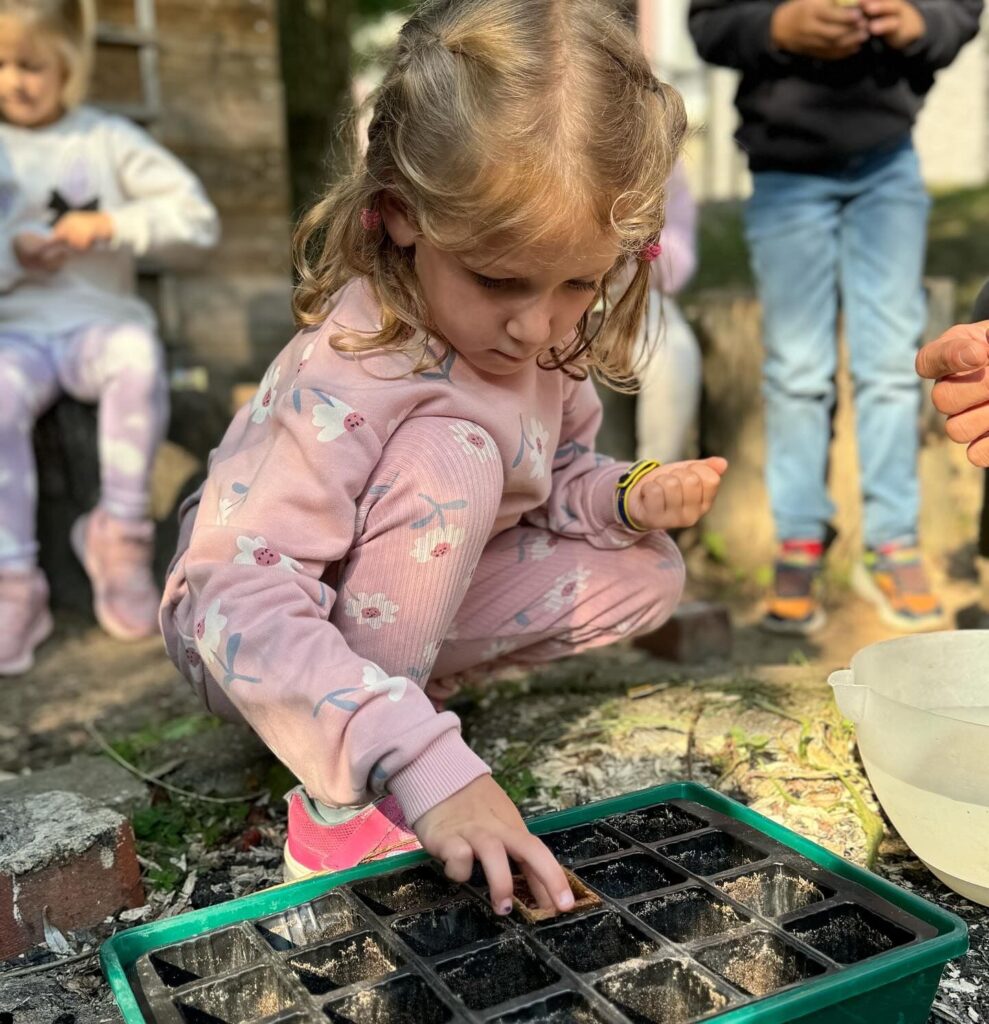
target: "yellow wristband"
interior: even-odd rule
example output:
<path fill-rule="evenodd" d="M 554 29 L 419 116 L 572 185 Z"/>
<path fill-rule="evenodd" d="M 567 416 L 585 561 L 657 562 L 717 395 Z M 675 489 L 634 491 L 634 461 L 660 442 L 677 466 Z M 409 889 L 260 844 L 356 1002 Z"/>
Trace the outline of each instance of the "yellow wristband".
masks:
<path fill-rule="evenodd" d="M 640 460 L 631 465 L 619 478 L 616 484 L 616 506 L 619 519 L 627 527 L 637 532 L 648 532 L 648 530 L 634 522 L 627 510 L 626 500 L 629 492 L 643 477 L 663 464 L 655 460 Z"/>

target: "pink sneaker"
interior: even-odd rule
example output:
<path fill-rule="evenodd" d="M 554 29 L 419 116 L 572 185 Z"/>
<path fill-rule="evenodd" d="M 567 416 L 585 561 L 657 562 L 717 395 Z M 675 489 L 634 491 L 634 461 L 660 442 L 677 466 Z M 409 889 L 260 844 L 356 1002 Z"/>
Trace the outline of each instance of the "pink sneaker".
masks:
<path fill-rule="evenodd" d="M 71 543 L 92 584 L 95 616 L 103 629 L 118 640 L 134 640 L 152 636 L 157 632 L 160 595 L 152 574 L 154 525 L 150 520 L 128 520 L 112 516 L 98 507 L 92 512 L 77 519 L 71 530 Z"/>
<path fill-rule="evenodd" d="M 37 569 L 0 572 L 0 675 L 10 676 L 22 674 L 30 670 L 34 663 L 34 651 L 52 632 L 53 624 L 48 605 L 49 590 L 44 575 Z"/>
<path fill-rule="evenodd" d="M 289 804 L 287 838 L 284 850 L 284 877 L 286 881 L 293 881 L 315 873 L 341 870 L 421 848 L 417 838 L 408 827 L 397 800 L 391 795 L 365 808 L 348 821 L 338 824 L 328 824 L 320 819 L 318 809 L 300 786 L 286 794 Z"/>

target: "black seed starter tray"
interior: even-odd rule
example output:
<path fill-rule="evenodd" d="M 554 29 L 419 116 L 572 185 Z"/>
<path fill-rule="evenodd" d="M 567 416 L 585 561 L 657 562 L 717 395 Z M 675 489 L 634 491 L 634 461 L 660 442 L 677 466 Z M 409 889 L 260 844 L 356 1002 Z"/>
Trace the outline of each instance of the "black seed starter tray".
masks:
<path fill-rule="evenodd" d="M 596 907 L 533 924 L 517 912 L 500 919 L 490 910 L 481 876 L 466 885 L 451 884 L 424 854 L 414 854 L 293 884 L 123 933 L 105 944 L 101 959 L 128 1024 L 444 1024 L 449 1021 L 500 1024 L 681 1024 L 714 1018 L 721 1022 L 896 1020 L 909 1024 L 925 1022 L 945 962 L 967 948 L 964 925 L 951 915 L 843 861 L 720 795 L 693 784 L 676 784 L 552 815 L 531 823 L 557 856 L 601 899 Z"/>

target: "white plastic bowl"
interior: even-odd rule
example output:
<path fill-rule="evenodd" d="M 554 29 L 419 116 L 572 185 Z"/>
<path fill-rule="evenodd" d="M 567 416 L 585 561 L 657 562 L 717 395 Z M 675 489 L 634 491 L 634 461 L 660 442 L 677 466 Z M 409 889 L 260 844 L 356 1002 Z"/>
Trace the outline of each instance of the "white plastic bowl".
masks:
<path fill-rule="evenodd" d="M 944 883 L 967 898 L 989 907 L 989 631 L 959 631 L 922 634 L 889 640 L 866 647 L 853 657 L 850 669 L 837 671 L 828 678 L 842 713 L 856 725 L 859 750 L 872 787 L 894 827 L 922 862 Z"/>

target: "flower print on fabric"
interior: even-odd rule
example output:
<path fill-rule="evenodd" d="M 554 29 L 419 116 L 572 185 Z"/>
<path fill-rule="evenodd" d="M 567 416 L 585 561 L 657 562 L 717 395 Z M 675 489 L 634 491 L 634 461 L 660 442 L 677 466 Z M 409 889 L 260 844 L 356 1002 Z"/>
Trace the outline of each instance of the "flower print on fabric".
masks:
<path fill-rule="evenodd" d="M 412 557 L 418 562 L 423 563 L 443 558 L 462 543 L 464 532 L 463 528 L 453 525 L 448 525 L 444 527 L 437 527 L 417 539 L 411 551 Z"/>
<path fill-rule="evenodd" d="M 251 404 L 251 420 L 256 423 L 263 423 L 273 412 L 278 390 L 277 386 L 280 375 L 280 367 L 274 364 L 266 372 L 259 385 Z"/>
<path fill-rule="evenodd" d="M 235 663 L 240 647 L 242 634 L 238 632 L 228 636 L 224 656 L 219 653 L 223 630 L 227 627 L 228 618 L 220 613 L 221 602 L 218 598 L 210 604 L 205 614 L 196 624 L 195 633 L 196 648 L 202 661 L 212 672 L 215 665 L 223 669 L 222 685 L 226 687 L 236 680 L 256 684 L 261 682 L 260 678 L 236 672 Z M 194 665 L 194 659 L 189 657 L 187 649 L 187 659 L 190 665 Z"/>
<path fill-rule="evenodd" d="M 220 600 L 218 599 L 211 603 L 205 614 L 196 624 L 196 643 L 200 656 L 207 665 L 212 666 L 216 660 L 216 655 L 221 639 L 221 634 L 227 623 L 227 618 L 220 613 Z"/>
<path fill-rule="evenodd" d="M 216 525 L 227 525 L 232 514 L 246 499 L 249 489 L 247 485 L 236 481 L 230 486 L 235 496 L 231 497 L 221 497 L 218 503 Z"/>
<path fill-rule="evenodd" d="M 373 630 L 379 630 L 383 625 L 395 623 L 395 613 L 399 610 L 399 605 L 389 600 L 384 593 L 369 594 L 361 592 L 354 596 L 347 598 L 345 612 L 347 616 L 357 620 L 359 624 L 366 625 Z"/>
<path fill-rule="evenodd" d="M 479 462 L 484 463 L 494 456 L 495 451 L 494 445 L 480 429 L 466 422 L 457 422 L 449 427 L 458 442 L 466 452 L 475 456 Z"/>
<path fill-rule="evenodd" d="M 296 374 L 298 375 L 305 367 L 310 359 L 315 348 L 315 342 L 310 342 L 304 349 L 301 355 Z"/>
<path fill-rule="evenodd" d="M 183 649 L 182 662 L 179 666 L 180 670 L 191 682 L 202 683 L 205 677 L 205 671 L 203 659 L 198 649 L 196 636 L 187 636 L 179 631 L 179 635 L 183 643 Z"/>
<path fill-rule="evenodd" d="M 429 531 L 417 539 L 410 552 L 413 559 L 421 563 L 442 559 L 462 543 L 464 536 L 464 528 L 447 523 L 446 512 L 464 510 L 467 506 L 466 499 L 456 499 L 440 503 L 425 493 L 418 496 L 433 509 L 427 515 L 412 523 L 409 529 Z"/>
<path fill-rule="evenodd" d="M 408 680 L 403 677 L 389 677 L 378 665 L 366 665 L 363 670 L 363 690 L 372 693 L 386 693 L 390 701 L 397 702 L 404 696 L 408 685 Z"/>
<path fill-rule="evenodd" d="M 397 702 L 404 696 L 408 685 L 408 680 L 402 677 L 390 677 L 378 666 L 372 663 L 364 666 L 361 686 L 354 686 L 337 689 L 326 694 L 315 703 L 312 713 L 313 718 L 317 717 L 324 704 L 328 704 L 348 713 L 356 712 L 361 706 L 357 701 L 349 699 L 349 695 L 364 691 L 372 694 L 385 693 L 390 701 Z"/>
<path fill-rule="evenodd" d="M 527 560 L 540 561 L 550 557 L 557 549 L 560 539 L 546 530 L 540 531 L 519 531 L 518 541 L 515 546 L 518 552 L 518 562 L 521 563 Z"/>
<path fill-rule="evenodd" d="M 440 640 L 427 642 L 424 646 L 419 657 L 418 664 L 407 668 L 406 673 L 411 679 L 420 680 L 427 676 L 432 669 L 442 645 Z"/>
<path fill-rule="evenodd" d="M 99 446 L 100 460 L 104 468 L 112 469 L 123 475 L 134 476 L 143 474 L 147 466 L 147 456 L 136 446 L 127 441 L 118 439 L 101 439 Z"/>
<path fill-rule="evenodd" d="M 316 440 L 325 443 L 335 440 L 345 433 L 354 433 L 366 424 L 365 416 L 339 400 L 316 389 L 311 389 L 320 402 L 312 408 L 312 425 L 321 428 Z M 301 404 L 300 392 L 296 391 L 293 396 L 298 410 Z"/>
<path fill-rule="evenodd" d="M 550 591 L 546 595 L 544 599 L 544 605 L 547 610 L 556 612 L 575 603 L 578 595 L 586 589 L 591 572 L 578 567 L 558 577 Z"/>
<path fill-rule="evenodd" d="M 246 536 L 239 536 L 236 541 L 240 552 L 233 558 L 234 564 L 254 564 L 264 567 L 277 567 L 292 572 L 300 572 L 302 567 L 298 561 L 271 549 L 263 537 L 259 536 L 254 538 Z"/>
<path fill-rule="evenodd" d="M 493 640 L 491 644 L 481 652 L 481 662 L 492 662 L 515 650 L 519 645 L 518 641 L 513 641 L 509 639 L 502 638 Z"/>
<path fill-rule="evenodd" d="M 531 479 L 540 479 L 546 476 L 547 469 L 549 432 L 537 418 L 531 418 L 528 430 L 520 416 L 521 437 L 518 451 L 512 464 L 512 468 L 519 468 L 528 451 L 529 465 L 529 474 Z"/>

